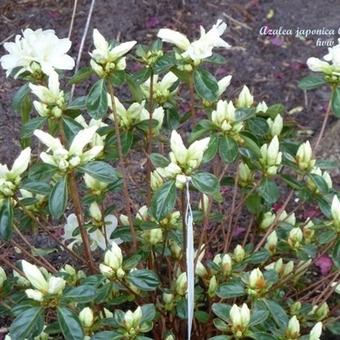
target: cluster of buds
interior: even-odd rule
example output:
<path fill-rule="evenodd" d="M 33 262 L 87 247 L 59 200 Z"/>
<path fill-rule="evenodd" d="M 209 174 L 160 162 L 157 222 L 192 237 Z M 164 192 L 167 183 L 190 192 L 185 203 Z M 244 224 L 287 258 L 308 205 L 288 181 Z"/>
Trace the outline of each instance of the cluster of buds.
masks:
<path fill-rule="evenodd" d="M 175 303 L 174 294 L 168 292 L 164 292 L 162 295 L 162 297 L 164 305 L 165 310 L 170 311 L 175 307 Z"/>
<path fill-rule="evenodd" d="M 141 307 L 138 306 L 135 311 L 128 310 L 124 315 L 123 326 L 124 329 L 123 334 L 124 338 L 131 339 L 136 339 L 134 338 L 138 337 L 138 334 L 142 332 L 146 332 L 148 330 L 143 328 L 142 319 L 142 311 Z"/>
<path fill-rule="evenodd" d="M 276 271 L 280 279 L 288 275 L 293 272 L 294 268 L 294 263 L 293 261 L 289 261 L 289 262 L 285 264 L 282 259 L 283 258 L 281 258 L 276 261 L 277 262 L 272 263 L 266 267 L 267 270 L 271 270 L 271 269 Z"/>
<path fill-rule="evenodd" d="M 102 182 L 91 176 L 87 174 L 85 174 L 83 178 L 86 186 L 90 190 L 93 195 L 98 196 L 102 195 L 106 190 L 109 184 L 105 182 Z"/>
<path fill-rule="evenodd" d="M 320 58 L 311 57 L 307 60 L 307 64 L 310 70 L 314 72 L 319 72 L 324 73 L 326 81 L 330 83 L 339 83 L 340 67 L 340 38 L 339 43 L 336 45 L 328 49 L 328 53 L 322 58 L 325 60 L 318 59 Z"/>
<path fill-rule="evenodd" d="M 70 265 L 68 264 L 66 264 L 61 270 L 60 268 L 60 273 L 62 273 L 64 278 L 69 284 L 73 286 L 77 284 L 80 280 L 85 278 L 86 276 L 83 270 L 76 271 L 76 269 Z"/>
<path fill-rule="evenodd" d="M 153 75 L 153 99 L 157 104 L 162 105 L 169 101 L 176 93 L 178 88 L 176 84 L 178 84 L 178 79 L 176 75 L 172 72 L 168 72 L 159 82 L 158 75 Z M 141 84 L 141 88 L 146 98 L 149 98 L 150 95 L 151 81 L 150 77 L 147 81 Z"/>
<path fill-rule="evenodd" d="M 321 321 L 325 319 L 328 316 L 329 312 L 329 307 L 327 303 L 325 302 L 318 306 L 313 306 L 312 311 L 308 314 L 314 317 L 317 321 Z"/>
<path fill-rule="evenodd" d="M 154 182 L 158 175 L 161 178 L 176 178 L 176 186 L 179 188 L 183 188 L 183 187 L 187 181 L 187 176 L 190 176 L 194 170 L 196 170 L 200 165 L 203 159 L 203 155 L 208 146 L 210 138 L 209 137 L 196 141 L 191 144 L 189 148 L 186 148 L 180 135 L 173 129 L 171 136 L 170 143 L 171 151 L 169 154 L 171 161 L 169 165 L 164 168 L 157 168 L 154 172 L 158 173 L 153 175 L 153 180 Z"/>
<path fill-rule="evenodd" d="M 32 299 L 39 302 L 43 302 L 45 300 L 49 300 L 52 298 L 56 298 L 60 297 L 62 293 L 65 286 L 66 282 L 63 278 L 59 277 L 51 276 L 46 272 L 42 268 L 41 270 L 36 266 L 31 264 L 24 260 L 22 262 L 22 268 L 25 275 L 27 279 L 35 289 L 26 289 L 25 292 L 28 298 Z"/>
<path fill-rule="evenodd" d="M 232 259 L 230 255 L 228 254 L 223 254 L 225 255 L 219 254 L 218 254 L 214 257 L 213 261 L 220 269 L 219 271 L 222 275 L 225 278 L 231 275 L 232 271 Z"/>
<path fill-rule="evenodd" d="M 337 196 L 335 195 L 333 198 L 331 206 L 331 212 L 334 228 L 335 226 L 335 230 L 339 232 L 340 230 L 340 202 Z"/>
<path fill-rule="evenodd" d="M 243 303 L 242 307 L 238 307 L 235 303 L 230 310 L 230 314 L 229 314 L 231 322 L 231 329 L 233 334 L 237 339 L 242 338 L 245 336 L 247 331 L 250 320 L 250 311 L 247 305 L 248 304 Z"/>
<path fill-rule="evenodd" d="M 310 143 L 308 141 L 300 145 L 297 151 L 295 159 L 298 166 L 301 171 L 304 171 L 309 172 L 314 168 L 316 161 L 317 160 L 313 159 L 312 150 Z"/>
<path fill-rule="evenodd" d="M 249 275 L 248 282 L 248 294 L 252 296 L 258 297 L 262 295 L 265 291 L 267 285 L 264 277 L 263 274 L 259 268 L 256 268 L 251 271 Z"/>
<path fill-rule="evenodd" d="M 12 197 L 16 192 L 21 181 L 21 176 L 26 170 L 29 164 L 30 160 L 31 153 L 31 149 L 28 147 L 21 152 L 19 156 L 14 162 L 10 171 L 7 166 L 0 164 L 0 199 L 7 197 Z"/>
<path fill-rule="evenodd" d="M 121 103 L 117 97 L 114 97 L 115 105 L 119 119 L 119 123 L 122 128 L 126 129 L 130 129 L 136 124 L 146 120 L 150 120 L 150 114 L 145 108 L 145 100 L 141 103 L 132 103 L 127 110 L 122 103 Z M 152 119 L 157 121 L 157 126 L 153 127 L 153 132 L 154 134 L 158 133 L 163 123 L 164 114 L 164 110 L 162 107 L 158 107 L 153 111 L 152 115 Z M 108 105 L 112 110 L 112 102 L 111 97 L 112 96 L 108 95 Z M 113 120 L 115 119 L 112 113 L 109 117 Z"/>
<path fill-rule="evenodd" d="M 318 167 L 314 167 L 310 172 L 310 174 L 314 174 L 319 176 L 322 177 L 328 188 L 329 189 L 331 189 L 333 185 L 332 182 L 332 180 L 328 172 L 327 171 L 323 171 Z M 309 177 L 307 177 L 307 181 L 306 182 L 307 186 L 312 192 L 319 193 L 319 190 L 316 185 L 314 181 Z"/>
<path fill-rule="evenodd" d="M 40 153 L 40 157 L 44 163 L 50 164 L 57 167 L 61 172 L 65 173 L 69 170 L 85 164 L 94 159 L 102 152 L 104 146 L 100 145 L 91 147 L 88 151 L 84 151 L 85 146 L 90 143 L 96 133 L 97 125 L 86 129 L 80 130 L 74 138 L 70 146 L 69 150 L 66 150 L 59 138 L 55 138 L 49 134 L 41 130 L 35 130 L 34 135 L 39 138 L 40 141 L 48 147 L 49 153 L 45 152 Z"/>
<path fill-rule="evenodd" d="M 33 94 L 38 97 L 39 101 L 35 100 L 33 103 L 34 107 L 40 116 L 44 117 L 55 118 L 57 119 L 61 117 L 65 108 L 65 103 L 64 92 L 60 90 L 59 78 L 57 73 L 52 73 L 49 77 L 48 83 L 48 87 L 40 85 L 35 85 L 30 82 L 29 86 Z"/>
<path fill-rule="evenodd" d="M 95 48 L 90 54 L 91 58 L 90 64 L 92 68 L 96 73 L 99 77 L 104 78 L 111 76 L 114 72 L 124 70 L 126 67 L 126 59 L 124 56 L 133 48 L 137 41 L 131 41 L 123 43 L 113 47 L 108 42 L 101 34 L 97 29 L 93 29 L 93 40 Z"/>
<path fill-rule="evenodd" d="M 274 119 L 274 120 L 270 118 L 267 119 L 267 125 L 268 123 L 270 133 L 272 137 L 277 136 L 278 136 L 281 134 L 283 127 L 283 119 L 281 115 L 279 113 Z"/>
<path fill-rule="evenodd" d="M 36 213 L 37 212 L 42 208 L 47 201 L 47 197 L 45 195 L 37 194 L 36 194 L 24 189 L 19 189 L 20 193 L 20 195 L 19 200 L 32 199 L 33 199 L 34 204 L 25 205 L 25 207 L 26 209 Z"/>
<path fill-rule="evenodd" d="M 213 48 L 218 47 L 228 48 L 231 46 L 220 37 L 226 29 L 227 25 L 219 19 L 207 33 L 203 27 L 201 27 L 201 35 L 199 39 L 191 43 L 185 35 L 179 32 L 165 28 L 159 30 L 158 36 L 161 40 L 175 45 L 181 52 L 176 54 L 176 58 L 182 62 L 181 69 L 187 71 L 192 71 L 193 67 L 192 65 L 199 65 L 201 61 L 211 56 Z"/>
<path fill-rule="evenodd" d="M 123 257 L 122 252 L 119 246 L 115 243 L 113 243 L 111 249 L 106 251 L 105 255 L 104 256 L 104 263 L 99 265 L 100 272 L 105 276 L 109 278 L 116 278 L 120 279 L 124 277 L 125 276 L 125 272 L 122 267 L 123 261 Z"/>
<path fill-rule="evenodd" d="M 211 115 L 211 120 L 215 126 L 222 130 L 222 131 L 227 134 L 237 135 L 243 128 L 243 123 L 237 121 L 235 113 L 236 110 L 231 100 L 229 103 L 227 101 L 219 100 L 217 103 L 216 110 L 213 111 Z"/>
<path fill-rule="evenodd" d="M 252 172 L 246 163 L 240 161 L 238 169 L 239 177 L 239 185 L 243 187 L 245 187 L 252 183 L 254 177 Z"/>
<path fill-rule="evenodd" d="M 275 230 L 267 237 L 267 238 L 265 246 L 265 249 L 267 249 L 269 253 L 273 255 L 274 253 L 275 255 L 277 247 L 278 239 L 277 234 Z"/>
<path fill-rule="evenodd" d="M 254 99 L 250 92 L 249 88 L 245 85 L 244 85 L 239 95 L 237 100 L 236 105 L 239 108 L 249 108 L 253 105 L 254 101 Z"/>
<path fill-rule="evenodd" d="M 303 233 L 300 227 L 295 227 L 291 229 L 288 236 L 288 240 L 287 241 L 290 247 L 295 250 L 299 249 L 303 240 Z"/>
<path fill-rule="evenodd" d="M 296 317 L 295 315 L 289 320 L 287 328 L 285 332 L 285 339 L 290 340 L 296 340 L 300 339 L 300 325 L 299 321 Z"/>
<path fill-rule="evenodd" d="M 279 150 L 279 141 L 277 137 L 275 135 L 269 144 L 264 144 L 261 148 L 261 155 L 260 162 L 262 165 L 266 174 L 269 175 L 275 175 L 277 172 L 282 160 L 282 154 Z"/>

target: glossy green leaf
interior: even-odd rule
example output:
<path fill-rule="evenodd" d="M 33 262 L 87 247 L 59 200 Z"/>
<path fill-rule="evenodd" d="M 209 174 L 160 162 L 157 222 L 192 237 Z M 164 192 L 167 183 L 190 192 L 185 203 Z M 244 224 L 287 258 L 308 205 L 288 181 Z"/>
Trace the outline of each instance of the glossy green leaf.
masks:
<path fill-rule="evenodd" d="M 108 109 L 108 103 L 107 92 L 105 84 L 105 81 L 102 79 L 96 82 L 92 87 L 88 96 L 87 101 L 87 109 L 91 117 L 95 119 L 99 119 L 103 118 L 106 114 Z"/>
<path fill-rule="evenodd" d="M 21 137 L 24 138 L 28 138 L 32 136 L 34 131 L 35 130 L 41 128 L 47 120 L 47 118 L 45 117 L 40 117 L 41 116 L 31 119 L 26 123 L 22 126 L 21 133 Z"/>
<path fill-rule="evenodd" d="M 233 298 L 237 297 L 242 296 L 246 293 L 244 287 L 241 282 L 240 280 L 234 280 L 223 284 L 219 287 L 217 291 L 217 295 L 221 298 Z"/>
<path fill-rule="evenodd" d="M 70 78 L 68 83 L 71 84 L 77 84 L 82 82 L 86 80 L 91 77 L 94 73 L 94 72 L 91 67 L 85 67 L 81 68 Z"/>
<path fill-rule="evenodd" d="M 66 208 L 68 201 L 68 194 L 67 177 L 65 176 L 59 180 L 53 188 L 50 194 L 48 204 L 49 210 L 53 218 L 57 219 L 61 217 L 63 214 Z"/>
<path fill-rule="evenodd" d="M 219 183 L 217 178 L 215 175 L 205 172 L 197 172 L 191 176 L 192 183 L 195 188 L 199 191 L 206 194 L 210 195 L 215 193 L 219 191 Z"/>
<path fill-rule="evenodd" d="M 335 116 L 338 118 L 340 117 L 340 88 L 338 87 L 337 87 L 334 92 L 332 98 L 332 111 L 333 111 Z"/>
<path fill-rule="evenodd" d="M 72 311 L 69 309 L 65 307 L 58 307 L 57 310 L 57 317 L 60 328 L 66 340 L 83 340 L 84 338 L 84 333 L 77 315 Z"/>
<path fill-rule="evenodd" d="M 318 76 L 310 75 L 309 75 L 300 80 L 298 83 L 299 88 L 303 89 L 304 90 L 312 90 L 320 87 L 325 84 L 325 82 L 324 78 Z"/>
<path fill-rule="evenodd" d="M 10 199 L 6 199 L 1 203 L 0 210 L 0 239 L 4 240 L 8 240 L 10 239 L 12 234 L 13 216 L 13 208 Z"/>
<path fill-rule="evenodd" d="M 92 161 L 81 167 L 79 169 L 84 172 L 98 180 L 102 182 L 108 183 L 112 183 L 117 181 L 120 177 L 118 174 L 117 170 L 116 170 L 109 164 L 105 162 L 101 161 Z"/>
<path fill-rule="evenodd" d="M 203 99 L 212 102 L 216 101 L 218 98 L 218 84 L 215 78 L 209 71 L 202 69 L 196 69 L 194 72 L 194 83 L 195 89 L 198 95 Z"/>
<path fill-rule="evenodd" d="M 140 289 L 144 291 L 152 291 L 156 289 L 159 285 L 160 284 L 159 280 L 157 276 L 154 272 L 150 270 L 145 269 L 137 270 L 139 269 L 132 271 L 129 273 L 127 278 L 129 282 L 130 282 L 134 285 Z"/>
<path fill-rule="evenodd" d="M 230 137 L 223 136 L 220 138 L 219 149 L 219 154 L 222 160 L 226 163 L 231 163 L 235 161 L 238 155 L 238 146 L 234 139 Z"/>

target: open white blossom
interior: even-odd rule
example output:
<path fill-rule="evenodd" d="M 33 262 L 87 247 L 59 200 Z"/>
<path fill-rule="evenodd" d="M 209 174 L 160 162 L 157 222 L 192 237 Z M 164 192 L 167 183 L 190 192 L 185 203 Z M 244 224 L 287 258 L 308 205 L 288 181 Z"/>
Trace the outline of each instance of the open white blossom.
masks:
<path fill-rule="evenodd" d="M 91 250 L 96 250 L 98 247 L 103 250 L 107 249 L 106 243 L 110 246 L 114 243 L 117 244 L 123 243 L 121 239 L 110 239 L 110 236 L 117 227 L 118 222 L 116 216 L 109 214 L 104 219 L 105 226 L 99 225 L 95 228 L 95 230 L 88 233 L 89 235 L 91 246 Z M 70 214 L 67 218 L 67 222 L 64 226 L 64 240 L 71 241 L 71 243 L 67 246 L 72 249 L 74 245 L 82 243 L 82 239 L 80 233 L 74 233 L 78 227 L 78 222 L 77 218 L 75 214 Z M 105 234 L 108 237 L 105 240 Z"/>
<path fill-rule="evenodd" d="M 126 58 L 124 57 L 134 46 L 138 42 L 134 41 L 131 41 L 119 44 L 113 47 L 109 43 L 97 29 L 93 29 L 93 40 L 95 48 L 90 54 L 92 59 L 91 59 L 90 63 L 94 71 L 101 77 L 105 77 L 109 75 L 116 70 L 124 70 L 126 67 Z"/>
<path fill-rule="evenodd" d="M 59 77 L 57 73 L 53 73 L 49 75 L 48 87 L 40 85 L 35 85 L 30 82 L 29 86 L 33 94 L 38 97 L 39 101 L 36 100 L 32 102 L 34 106 L 39 115 L 43 117 L 50 116 L 57 118 L 61 117 L 63 110 L 65 102 L 64 96 L 64 92 L 60 90 Z"/>
<path fill-rule="evenodd" d="M 26 170 L 29 164 L 31 155 L 31 149 L 28 147 L 22 151 L 18 157 L 14 162 L 10 171 L 6 165 L 0 164 L 0 199 L 4 197 L 10 197 L 14 195 L 21 181 L 21 176 Z"/>
<path fill-rule="evenodd" d="M 50 276 L 46 278 L 38 267 L 27 262 L 28 261 L 22 260 L 22 268 L 25 275 L 28 280 L 35 289 L 26 289 L 25 294 L 30 298 L 39 302 L 43 300 L 46 295 L 60 295 L 64 288 L 66 283 L 64 279 L 60 278 L 61 277 Z"/>
<path fill-rule="evenodd" d="M 86 151 L 84 151 L 85 146 L 90 143 L 94 136 L 98 127 L 93 125 L 92 127 L 79 131 L 77 135 L 74 137 L 69 149 L 67 151 L 60 141 L 60 140 L 41 130 L 35 130 L 34 135 L 40 139 L 40 141 L 48 147 L 48 152 L 43 152 L 39 155 L 43 162 L 58 167 L 62 171 L 66 172 L 68 169 L 77 167 L 77 166 L 85 164 L 98 156 L 103 149 L 102 145 L 95 146 Z"/>
<path fill-rule="evenodd" d="M 340 76 L 340 40 L 339 38 L 338 43 L 338 44 L 332 47 L 328 48 L 328 54 L 327 54 L 322 58 L 325 60 L 318 59 L 320 58 L 312 57 L 308 58 L 307 63 L 307 65 L 311 71 L 316 72 L 321 72 L 326 74 L 327 75 L 331 75 Z"/>
<path fill-rule="evenodd" d="M 201 63 L 201 60 L 205 59 L 211 56 L 213 48 L 217 48 L 219 47 L 226 48 L 230 48 L 230 45 L 221 38 L 227 27 L 227 25 L 221 20 L 217 20 L 216 24 L 214 24 L 210 30 L 206 32 L 202 25 L 200 28 L 200 38 L 192 42 L 183 34 L 174 30 L 166 28 L 160 29 L 157 36 L 165 42 L 172 43 L 182 51 L 181 57 L 190 59 L 196 64 Z"/>
<path fill-rule="evenodd" d="M 163 104 L 177 92 L 177 87 L 173 88 L 178 80 L 177 76 L 172 72 L 168 72 L 160 81 L 157 74 L 153 76 L 153 97 L 156 102 L 160 104 Z M 148 98 L 150 93 L 150 77 L 147 81 L 141 84 L 141 88 L 146 98 Z"/>
<path fill-rule="evenodd" d="M 26 71 L 33 73 L 40 70 L 47 75 L 54 73 L 55 69 L 60 70 L 72 70 L 75 64 L 73 59 L 67 54 L 71 46 L 71 42 L 68 38 L 59 39 L 56 35 L 54 30 L 46 30 L 38 29 L 34 31 L 28 27 L 22 33 L 22 35 L 17 35 L 15 38 L 15 42 L 8 42 L 4 43 L 4 47 L 9 54 L 2 56 L 0 60 L 2 68 L 6 70 L 7 77 L 11 74 L 14 69 L 20 69 L 16 72 L 15 77 Z"/>

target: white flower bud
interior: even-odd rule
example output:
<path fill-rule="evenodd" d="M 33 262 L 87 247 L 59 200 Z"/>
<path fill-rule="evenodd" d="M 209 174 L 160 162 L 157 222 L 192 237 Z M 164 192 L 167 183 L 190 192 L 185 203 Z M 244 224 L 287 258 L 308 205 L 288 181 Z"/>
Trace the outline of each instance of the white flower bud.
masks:
<path fill-rule="evenodd" d="M 288 339 L 298 339 L 300 335 L 300 325 L 299 321 L 296 317 L 295 315 L 289 320 L 288 325 L 286 332 L 286 335 Z"/>
<path fill-rule="evenodd" d="M 2 267 L 0 267 L 0 291 L 3 286 L 3 284 L 7 279 L 6 273 Z"/>
<path fill-rule="evenodd" d="M 278 114 L 273 121 L 271 118 L 269 118 L 267 119 L 267 123 L 269 127 L 271 135 L 274 137 L 274 136 L 278 136 L 281 134 L 283 127 L 283 120 L 282 116 Z"/>
<path fill-rule="evenodd" d="M 266 287 L 266 283 L 263 275 L 260 269 L 258 268 L 252 270 L 249 276 L 249 287 L 254 290 L 261 290 L 265 288 Z"/>
<path fill-rule="evenodd" d="M 215 296 L 216 292 L 218 286 L 216 276 L 214 276 L 216 275 L 212 276 L 209 282 L 208 291 L 208 295 L 211 297 Z"/>
<path fill-rule="evenodd" d="M 260 225 L 260 228 L 265 230 L 266 229 L 270 227 L 270 226 L 274 221 L 276 217 L 275 213 L 272 213 L 270 210 L 263 215 Z"/>
<path fill-rule="evenodd" d="M 299 146 L 298 150 L 296 154 L 296 161 L 298 166 L 300 170 L 304 171 L 308 171 L 312 170 L 315 164 L 315 159 L 312 159 L 312 149 L 310 144 L 309 141 L 307 141 Z"/>
<path fill-rule="evenodd" d="M 303 234 L 302 230 L 298 227 L 293 227 L 289 233 L 288 239 L 288 243 L 291 247 L 295 249 L 299 248 L 303 239 Z"/>
<path fill-rule="evenodd" d="M 333 197 L 331 208 L 331 213 L 334 225 L 335 225 L 337 231 L 338 230 L 339 232 L 340 228 L 340 202 L 337 196 L 335 194 Z"/>
<path fill-rule="evenodd" d="M 42 301 L 44 296 L 43 293 L 38 290 L 30 289 L 26 289 L 25 292 L 28 298 L 40 302 Z"/>
<path fill-rule="evenodd" d="M 253 97 L 250 92 L 248 87 L 245 85 L 244 85 L 239 95 L 237 102 L 237 107 L 244 108 L 248 108 L 252 106 L 253 102 L 254 102 Z"/>
<path fill-rule="evenodd" d="M 267 104 L 263 101 L 259 103 L 256 108 L 256 113 L 260 112 L 264 112 L 265 113 L 268 109 L 268 108 Z"/>
<path fill-rule="evenodd" d="M 238 307 L 235 303 L 230 310 L 230 311 L 229 315 L 231 320 L 232 326 L 232 331 L 234 335 L 238 338 L 241 338 L 244 334 L 247 329 L 250 319 L 250 311 L 247 305 L 248 304 L 243 304 L 242 307 Z"/>
<path fill-rule="evenodd" d="M 59 277 L 57 277 L 51 276 L 48 282 L 48 293 L 51 294 L 56 294 L 60 295 L 62 292 L 65 286 L 66 282 L 65 280 Z"/>
<path fill-rule="evenodd" d="M 320 339 L 322 332 L 322 322 L 319 322 L 315 324 L 311 331 L 309 336 L 309 340 L 320 340 Z"/>
<path fill-rule="evenodd" d="M 234 260 L 238 263 L 243 261 L 245 257 L 245 252 L 244 248 L 240 245 L 237 245 L 234 250 L 233 254 L 234 256 Z"/>
<path fill-rule="evenodd" d="M 46 292 L 48 291 L 48 283 L 37 266 L 31 264 L 24 260 L 22 262 L 22 268 L 28 280 L 29 280 L 33 287 L 41 291 Z"/>
<path fill-rule="evenodd" d="M 102 214 L 98 204 L 96 203 L 98 202 L 92 202 L 89 208 L 89 212 L 91 217 L 92 218 L 96 221 L 101 221 L 102 219 Z"/>
<path fill-rule="evenodd" d="M 186 294 L 187 288 L 187 277 L 185 272 L 179 275 L 176 281 L 176 293 L 181 296 L 184 296 Z"/>
<path fill-rule="evenodd" d="M 277 244 L 278 240 L 276 231 L 274 230 L 267 238 L 266 245 L 265 243 L 265 248 L 272 254 L 274 254 L 276 251 Z"/>
<path fill-rule="evenodd" d="M 84 327 L 89 328 L 93 325 L 94 321 L 94 317 L 92 309 L 88 307 L 84 307 L 79 314 L 79 319 L 81 323 Z"/>

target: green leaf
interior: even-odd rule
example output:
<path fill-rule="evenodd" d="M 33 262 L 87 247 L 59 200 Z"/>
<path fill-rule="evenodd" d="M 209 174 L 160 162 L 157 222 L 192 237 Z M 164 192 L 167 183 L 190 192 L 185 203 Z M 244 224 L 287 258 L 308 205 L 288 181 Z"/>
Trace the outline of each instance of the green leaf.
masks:
<path fill-rule="evenodd" d="M 210 102 L 212 102 L 217 101 L 218 97 L 218 84 L 215 78 L 211 73 L 206 70 L 202 69 L 196 69 L 193 74 L 194 78 L 194 83 L 195 89 L 197 93 L 201 98 Z"/>
<path fill-rule="evenodd" d="M 76 314 L 69 309 L 64 307 L 58 307 L 57 310 L 57 317 L 60 328 L 66 340 L 83 340 L 84 338 L 84 333 L 79 320 Z"/>
<path fill-rule="evenodd" d="M 334 92 L 332 98 L 332 109 L 334 113 L 334 115 L 338 118 L 340 118 L 340 88 L 338 87 L 337 87 Z"/>
<path fill-rule="evenodd" d="M 72 288 L 65 293 L 63 295 L 62 300 L 66 302 L 67 301 L 74 302 L 72 301 L 77 301 L 77 303 L 84 303 L 89 302 L 95 298 L 96 294 L 96 289 L 93 287 L 89 285 L 84 285 Z"/>
<path fill-rule="evenodd" d="M 219 303 L 214 303 L 212 306 L 212 310 L 216 316 L 223 320 L 223 321 L 227 322 L 229 321 L 229 317 L 231 306 L 227 304 Z"/>
<path fill-rule="evenodd" d="M 217 177 L 212 174 L 205 172 L 197 172 L 191 176 L 192 183 L 195 188 L 199 191 L 206 194 L 210 195 L 215 193 L 219 191 L 219 183 Z"/>
<path fill-rule="evenodd" d="M 9 333 L 12 339 L 21 339 L 32 338 L 38 335 L 42 332 L 44 323 L 43 322 L 43 309 L 40 307 L 32 307 L 25 310 L 17 316 L 10 326 Z"/>
<path fill-rule="evenodd" d="M 163 168 L 167 166 L 170 162 L 168 159 L 161 154 L 157 153 L 153 153 L 150 155 L 150 159 L 154 167 L 161 167 Z"/>
<path fill-rule="evenodd" d="M 31 112 L 32 108 L 32 102 L 30 97 L 30 93 L 31 91 L 28 84 L 24 84 L 26 85 L 21 86 L 15 95 L 12 102 L 12 106 L 15 111 L 21 114 L 22 118 L 23 118 L 23 122 L 27 122 L 29 118 L 29 113 Z"/>
<path fill-rule="evenodd" d="M 230 137 L 224 136 L 223 135 L 220 139 L 219 150 L 219 154 L 222 160 L 226 163 L 233 163 L 236 159 L 238 155 L 238 146 L 234 139 Z"/>
<path fill-rule="evenodd" d="M 209 320 L 209 314 L 207 312 L 200 310 L 199 311 L 195 311 L 194 315 L 197 320 L 201 323 L 207 323 Z"/>
<path fill-rule="evenodd" d="M 101 161 L 93 161 L 86 164 L 86 165 L 79 168 L 82 171 L 93 177 L 101 182 L 110 183 L 116 182 L 119 178 L 118 172 L 109 164 L 105 162 Z"/>
<path fill-rule="evenodd" d="M 82 68 L 81 68 L 70 78 L 68 83 L 71 84 L 71 85 L 80 83 L 86 80 L 91 77 L 92 74 L 94 74 L 94 72 L 91 67 L 84 67 Z"/>
<path fill-rule="evenodd" d="M 131 75 L 126 75 L 126 79 L 129 90 L 132 96 L 132 100 L 136 102 L 140 102 L 145 99 L 145 96 L 140 86 Z"/>
<path fill-rule="evenodd" d="M 139 85 L 145 82 L 150 77 L 151 73 L 151 69 L 149 68 L 143 68 L 143 69 L 139 71 L 134 74 L 133 73 L 133 77 L 136 83 Z"/>
<path fill-rule="evenodd" d="M 67 139 L 69 143 L 71 143 L 76 134 L 80 131 L 83 130 L 83 126 L 73 119 L 69 117 L 65 116 L 63 118 L 63 128 Z"/>
<path fill-rule="evenodd" d="M 141 323 L 145 322 L 149 322 L 153 321 L 156 316 L 156 310 L 154 304 L 146 304 L 141 307 L 142 311 L 142 318 Z"/>
<path fill-rule="evenodd" d="M 325 84 L 325 82 L 324 78 L 316 76 L 310 75 L 305 77 L 298 82 L 298 86 L 303 90 L 310 90 L 318 88 Z"/>
<path fill-rule="evenodd" d="M 50 194 L 49 198 L 48 207 L 49 205 L 49 210 L 53 218 L 57 219 L 61 217 L 63 214 L 66 208 L 68 201 L 68 194 L 67 177 L 65 176 L 59 180 L 53 188 Z"/>
<path fill-rule="evenodd" d="M 49 184 L 45 182 L 35 181 L 31 181 L 29 182 L 24 183 L 21 185 L 21 189 L 24 189 L 32 193 L 38 194 L 46 196 L 50 193 L 50 186 Z"/>
<path fill-rule="evenodd" d="M 276 202 L 280 196 L 280 192 L 277 186 L 274 181 L 267 179 L 265 179 L 262 183 L 258 189 L 258 191 L 259 193 L 268 204 L 272 204 Z"/>
<path fill-rule="evenodd" d="M 231 338 L 230 336 L 224 335 L 217 335 L 219 336 L 215 336 L 208 339 L 209 340 L 230 340 Z"/>
<path fill-rule="evenodd" d="M 203 162 L 206 163 L 212 160 L 215 156 L 218 150 L 219 144 L 219 138 L 215 135 L 217 134 L 214 134 L 210 136 L 209 144 L 208 147 L 204 153 L 203 158 Z"/>
<path fill-rule="evenodd" d="M 96 82 L 92 87 L 88 96 L 87 101 L 87 109 L 91 117 L 95 119 L 100 119 L 104 117 L 106 115 L 108 107 L 108 103 L 107 92 L 105 84 L 105 81 L 102 79 Z"/>
<path fill-rule="evenodd" d="M 233 298 L 242 296 L 245 294 L 245 290 L 240 280 L 233 280 L 229 282 L 224 284 L 223 284 L 219 287 L 217 291 L 217 295 L 221 298 Z"/>
<path fill-rule="evenodd" d="M 173 53 L 168 53 L 170 54 L 166 54 L 159 58 L 157 60 L 153 67 L 154 71 L 156 74 L 168 71 L 171 68 L 176 65 L 176 59 Z"/>
<path fill-rule="evenodd" d="M 41 116 L 34 118 L 29 120 L 27 123 L 23 124 L 23 125 L 21 129 L 21 137 L 24 138 L 28 138 L 32 136 L 34 131 L 35 130 L 41 128 L 47 120 L 47 118 L 45 117 L 39 117 Z"/>
<path fill-rule="evenodd" d="M 1 207 L 0 208 L 0 239 L 4 240 L 8 240 L 10 239 L 12 234 L 13 216 L 13 208 L 10 199 L 5 199 L 2 203 Z"/>
<path fill-rule="evenodd" d="M 244 262 L 246 263 L 259 264 L 264 262 L 267 261 L 270 256 L 269 252 L 265 249 L 264 249 L 250 255 Z"/>
<path fill-rule="evenodd" d="M 249 326 L 254 326 L 262 323 L 269 317 L 269 313 L 267 310 L 261 309 L 256 309 L 252 311 L 250 321 Z"/>
<path fill-rule="evenodd" d="M 118 340 L 123 339 L 123 335 L 118 333 L 115 331 L 104 331 L 97 333 L 92 336 L 91 339 L 92 340 Z"/>
<path fill-rule="evenodd" d="M 204 61 L 210 63 L 215 64 L 219 64 L 221 65 L 226 64 L 226 58 L 221 55 L 214 53 L 213 55 L 205 59 Z"/>
<path fill-rule="evenodd" d="M 110 80 L 112 84 L 112 85 L 117 87 L 123 85 L 125 81 L 126 78 L 125 77 L 126 74 L 124 70 L 120 70 L 122 71 L 115 71 L 111 77 L 110 76 Z"/>
<path fill-rule="evenodd" d="M 144 291 L 152 291 L 156 289 L 159 285 L 160 284 L 159 280 L 157 276 L 153 271 L 145 269 L 140 269 L 142 270 L 137 270 L 131 271 L 128 275 L 127 279 L 134 285 L 140 289 Z"/>
<path fill-rule="evenodd" d="M 168 181 L 159 189 L 156 192 L 153 196 L 150 209 L 151 213 L 157 221 L 161 220 L 172 211 L 175 205 L 176 199 L 176 190 L 175 181 Z"/>
<path fill-rule="evenodd" d="M 288 318 L 287 314 L 283 308 L 277 303 L 271 300 L 263 299 L 263 301 L 271 315 L 271 316 L 277 325 L 280 329 L 285 329 L 288 323 Z"/>

